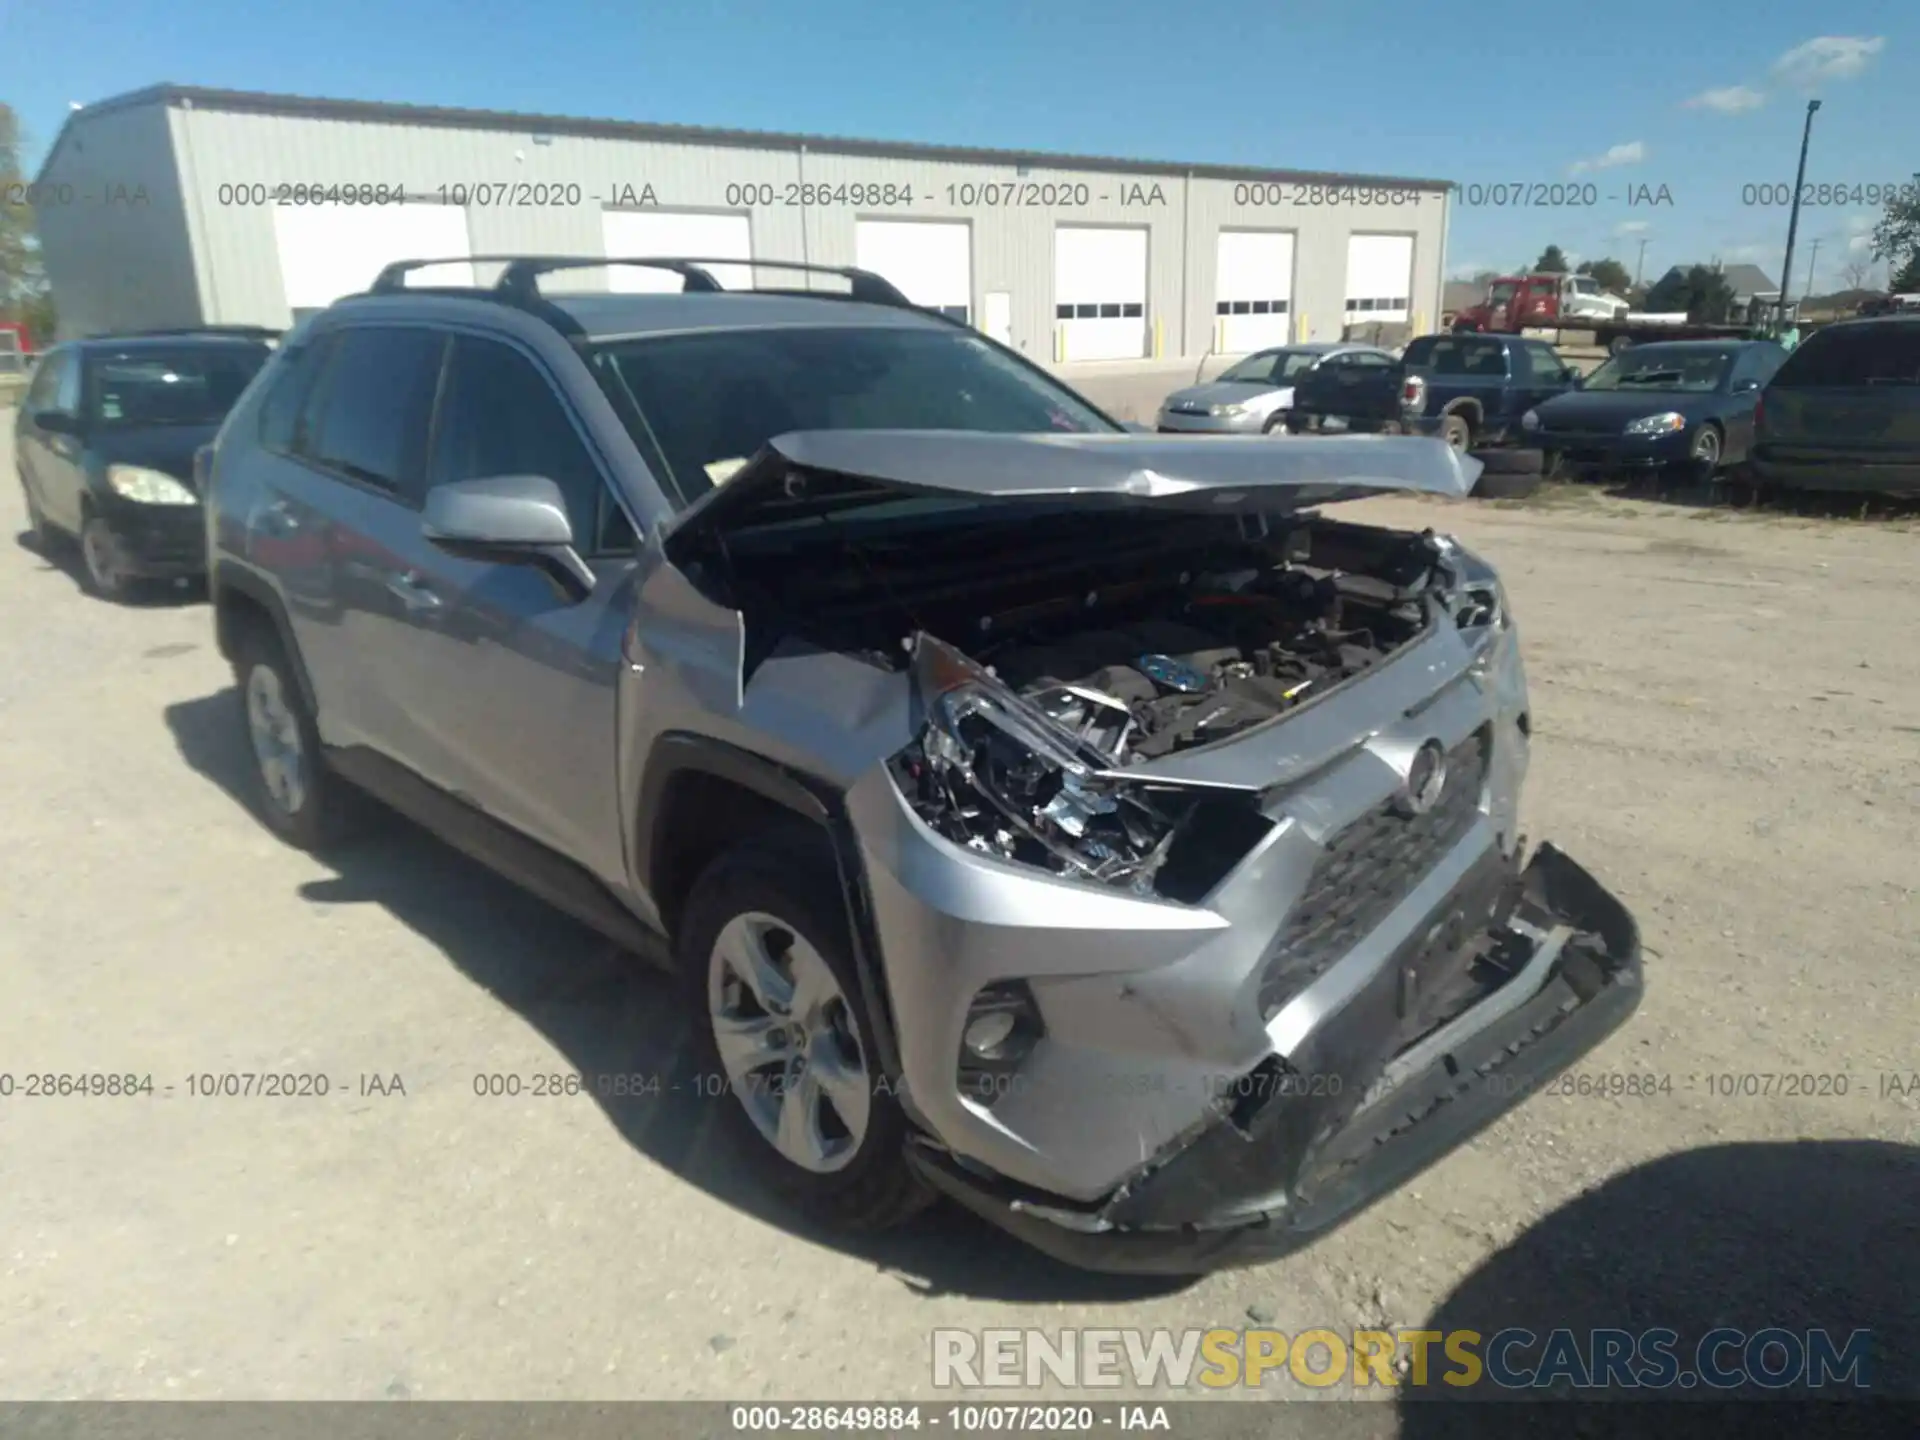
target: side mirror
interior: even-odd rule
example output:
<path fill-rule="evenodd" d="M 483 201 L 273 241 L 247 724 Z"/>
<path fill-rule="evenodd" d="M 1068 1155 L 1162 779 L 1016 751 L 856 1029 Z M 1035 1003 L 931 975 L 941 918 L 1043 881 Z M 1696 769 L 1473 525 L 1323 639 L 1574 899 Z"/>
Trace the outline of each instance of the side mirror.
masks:
<path fill-rule="evenodd" d="M 1580 373 L 1569 371 L 1567 382 L 1570 389 L 1577 390 L 1583 389 L 1586 377 Z"/>
<path fill-rule="evenodd" d="M 77 436 L 83 432 L 84 425 L 78 416 L 64 411 L 45 409 L 33 413 L 32 421 L 44 433 Z"/>
<path fill-rule="evenodd" d="M 427 492 L 421 531 L 429 541 L 452 554 L 477 560 L 538 565 L 583 598 L 593 588 L 595 578 L 577 552 L 563 494 L 550 478 L 536 475 L 507 475 L 439 485 Z"/>

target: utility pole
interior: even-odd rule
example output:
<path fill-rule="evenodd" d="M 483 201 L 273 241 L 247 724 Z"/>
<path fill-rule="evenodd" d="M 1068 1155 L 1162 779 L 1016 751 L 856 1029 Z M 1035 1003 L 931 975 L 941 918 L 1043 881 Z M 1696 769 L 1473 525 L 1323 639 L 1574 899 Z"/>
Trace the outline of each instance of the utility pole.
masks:
<path fill-rule="evenodd" d="M 1813 287 L 1815 270 L 1817 263 L 1817 255 L 1822 243 L 1821 238 L 1815 238 L 1811 243 L 1809 261 L 1809 269 L 1806 285 L 1803 291 L 1803 303 L 1809 298 Z"/>
<path fill-rule="evenodd" d="M 1649 242 L 1648 238 L 1642 238 L 1639 242 L 1639 248 L 1634 279 L 1634 285 L 1636 289 L 1641 285 L 1645 251 Z"/>
<path fill-rule="evenodd" d="M 1776 317 L 1776 327 L 1784 327 L 1790 287 L 1790 278 L 1801 198 L 1804 183 L 1812 120 L 1822 101 L 1815 99 L 1808 102 L 1794 190 L 1792 199 L 1781 290 Z"/>

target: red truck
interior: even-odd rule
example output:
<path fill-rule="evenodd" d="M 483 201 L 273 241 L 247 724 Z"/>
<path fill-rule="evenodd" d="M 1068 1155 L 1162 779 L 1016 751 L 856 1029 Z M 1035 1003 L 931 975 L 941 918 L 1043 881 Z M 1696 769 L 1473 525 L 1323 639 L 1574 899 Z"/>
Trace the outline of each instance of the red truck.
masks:
<path fill-rule="evenodd" d="M 1520 333 L 1528 329 L 1591 332 L 1597 345 L 1617 354 L 1635 344 L 1654 340 L 1755 338 L 1770 334 L 1774 300 L 1755 296 L 1744 323 L 1711 323 L 1694 321 L 1686 313 L 1638 313 L 1630 310 L 1625 300 L 1604 291 L 1592 277 L 1552 273 L 1499 277 L 1490 283 L 1486 300 L 1456 313 L 1451 328 L 1456 332 Z"/>
<path fill-rule="evenodd" d="M 30 357 L 34 350 L 31 333 L 23 322 L 0 320 L 0 374 L 25 368 L 25 357 Z"/>

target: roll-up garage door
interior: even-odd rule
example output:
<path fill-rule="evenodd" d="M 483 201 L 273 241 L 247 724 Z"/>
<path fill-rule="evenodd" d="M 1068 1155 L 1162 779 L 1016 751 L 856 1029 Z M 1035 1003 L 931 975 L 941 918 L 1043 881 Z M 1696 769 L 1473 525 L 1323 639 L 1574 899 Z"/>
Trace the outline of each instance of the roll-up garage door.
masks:
<path fill-rule="evenodd" d="M 1141 228 L 1060 227 L 1055 232 L 1056 359 L 1063 361 L 1139 358 L 1147 353 L 1148 230 Z"/>
<path fill-rule="evenodd" d="M 273 214 L 285 298 L 294 323 L 343 296 L 366 290 L 383 266 L 396 260 L 467 256 L 472 253 L 464 207 L 418 202 L 390 206 L 322 205 L 275 207 Z M 456 263 L 423 268 L 408 275 L 409 285 L 474 285 L 473 265 Z"/>
<path fill-rule="evenodd" d="M 1291 338 L 1291 284 L 1293 272 L 1294 236 L 1289 232 L 1261 231 L 1222 231 L 1217 238 L 1215 349 L 1222 354 L 1244 354 L 1267 347 L 1286 344 Z"/>
<path fill-rule="evenodd" d="M 602 218 L 605 253 L 611 257 L 681 257 L 750 260 L 752 255 L 750 218 L 746 215 L 664 211 L 605 211 Z M 607 270 L 608 289 L 620 293 L 677 292 L 684 288 L 681 278 L 671 272 L 616 266 Z M 752 271 L 745 266 L 718 265 L 707 267 L 723 289 L 752 289 Z M 782 276 L 778 283 L 792 284 L 791 276 Z"/>
<path fill-rule="evenodd" d="M 1404 235 L 1353 235 L 1349 238 L 1345 317 L 1348 323 L 1409 321 L 1413 268 L 1413 236 Z"/>
<path fill-rule="evenodd" d="M 964 322 L 971 322 L 971 273 L 970 224 L 963 222 L 903 221 L 856 221 L 856 265 L 887 278 L 915 304 L 935 309 Z"/>

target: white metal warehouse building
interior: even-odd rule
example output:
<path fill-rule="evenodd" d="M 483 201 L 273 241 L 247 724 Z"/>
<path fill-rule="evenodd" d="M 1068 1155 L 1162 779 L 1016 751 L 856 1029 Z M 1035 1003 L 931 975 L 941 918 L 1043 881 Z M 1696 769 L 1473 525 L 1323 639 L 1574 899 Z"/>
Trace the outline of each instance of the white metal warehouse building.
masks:
<path fill-rule="evenodd" d="M 1060 367 L 1186 364 L 1291 340 L 1332 339 L 1376 323 L 1417 333 L 1438 319 L 1450 189 L 1444 181 L 1110 159 L 407 106 L 159 86 L 88 106 L 70 114 L 36 180 L 40 233 L 64 338 L 115 329 L 207 324 L 285 325 L 367 284 L 390 259 L 512 254 L 673 255 L 857 265 L 883 273 L 917 303 L 944 308 L 1041 362 Z M 643 270 L 595 269 L 569 278 L 570 289 L 678 287 L 677 277 Z M 485 284 L 492 268 L 458 263 L 422 281 Z M 769 271 L 762 283 L 799 283 Z"/>

